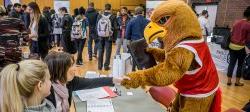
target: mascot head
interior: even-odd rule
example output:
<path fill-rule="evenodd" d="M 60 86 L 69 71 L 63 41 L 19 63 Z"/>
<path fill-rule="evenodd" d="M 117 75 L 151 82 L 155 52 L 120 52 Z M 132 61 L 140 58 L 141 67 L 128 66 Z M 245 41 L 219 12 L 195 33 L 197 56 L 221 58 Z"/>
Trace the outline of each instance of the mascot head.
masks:
<path fill-rule="evenodd" d="M 151 16 L 151 21 L 147 26 L 144 31 L 144 35 L 147 42 L 150 43 L 157 38 L 160 38 L 164 43 L 165 48 L 167 51 L 171 49 L 177 44 L 181 41 L 185 39 L 192 39 L 196 38 L 197 39 L 202 38 L 202 33 L 197 17 L 191 8 L 184 2 L 180 0 L 169 0 L 165 2 L 164 2 L 157 7 L 154 11 Z"/>

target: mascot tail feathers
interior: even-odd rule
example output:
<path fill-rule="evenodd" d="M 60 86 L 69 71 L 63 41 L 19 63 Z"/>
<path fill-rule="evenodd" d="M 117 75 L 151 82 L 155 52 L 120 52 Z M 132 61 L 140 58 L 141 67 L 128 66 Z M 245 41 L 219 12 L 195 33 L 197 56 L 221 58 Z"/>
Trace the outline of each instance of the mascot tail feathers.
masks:
<path fill-rule="evenodd" d="M 222 98 L 222 92 L 220 88 L 216 91 L 215 97 L 214 95 L 214 100 L 211 106 L 210 112 L 221 112 L 221 108 Z"/>

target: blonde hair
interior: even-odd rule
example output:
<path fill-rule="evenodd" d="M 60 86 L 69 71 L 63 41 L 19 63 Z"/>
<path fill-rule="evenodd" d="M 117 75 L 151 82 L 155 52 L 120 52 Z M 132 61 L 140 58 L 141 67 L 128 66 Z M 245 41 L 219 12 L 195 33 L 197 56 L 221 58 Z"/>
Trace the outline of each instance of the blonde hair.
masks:
<path fill-rule="evenodd" d="M 36 29 L 38 29 L 38 26 L 41 15 L 41 12 L 37 3 L 35 2 L 31 2 L 27 5 L 33 10 L 34 16 L 33 14 L 33 18 L 31 17 L 30 25 L 29 28 L 32 28 L 32 26 L 34 23 L 35 21 L 36 23 Z"/>
<path fill-rule="evenodd" d="M 41 61 L 37 60 L 26 60 L 16 64 L 11 64 L 7 66 L 1 71 L 0 76 L 0 111 L 3 112 L 23 112 L 24 108 L 24 104 L 23 99 L 28 98 L 32 95 L 36 86 L 39 82 L 40 81 L 44 82 L 47 77 L 49 76 L 48 69 L 47 65 Z"/>

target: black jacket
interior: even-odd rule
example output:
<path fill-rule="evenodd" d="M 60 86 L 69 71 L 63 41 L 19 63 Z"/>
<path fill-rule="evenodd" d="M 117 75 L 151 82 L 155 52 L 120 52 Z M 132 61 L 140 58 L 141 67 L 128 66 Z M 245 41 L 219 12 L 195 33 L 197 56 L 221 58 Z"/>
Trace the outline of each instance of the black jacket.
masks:
<path fill-rule="evenodd" d="M 38 26 L 38 46 L 39 52 L 41 56 L 41 57 L 43 60 L 48 53 L 49 47 L 48 41 L 49 37 L 49 24 L 47 20 L 44 16 L 41 16 L 40 19 Z"/>
<path fill-rule="evenodd" d="M 9 14 L 10 17 L 17 18 L 21 19 L 20 15 L 21 14 L 17 12 L 13 9 Z"/>
<path fill-rule="evenodd" d="M 28 29 L 30 24 L 30 17 L 29 13 L 24 12 L 21 16 L 21 19 L 24 23 L 26 29 Z"/>
<path fill-rule="evenodd" d="M 122 34 L 121 30 L 122 24 L 123 19 L 122 21 L 123 17 L 124 16 L 120 16 L 118 17 L 117 18 L 117 26 L 118 30 L 117 31 L 117 38 L 121 38 L 121 32 Z M 128 17 L 127 18 L 125 22 L 125 31 L 126 31 L 126 27 L 131 18 L 129 15 L 124 15 Z M 127 32 L 125 32 L 125 33 L 126 33 Z M 125 37 L 125 34 L 124 35 Z"/>
<path fill-rule="evenodd" d="M 114 86 L 112 79 L 113 78 L 100 78 L 90 79 L 78 77 L 73 77 L 75 78 L 66 85 L 68 89 L 69 96 L 68 103 L 69 101 L 69 105 L 71 105 L 72 96 L 72 92 L 75 91 L 79 90 L 88 89 L 99 87 L 106 86 Z M 56 107 L 56 100 L 54 90 L 52 86 L 51 88 L 51 93 L 47 98 L 48 100 L 52 102 L 55 107 Z"/>
<path fill-rule="evenodd" d="M 96 28 L 97 19 L 98 15 L 97 11 L 93 8 L 88 8 L 86 13 L 86 17 L 87 17 L 89 22 L 89 26 L 90 30 L 95 30 Z"/>
<path fill-rule="evenodd" d="M 71 15 L 67 14 L 65 14 L 62 19 L 61 25 L 60 25 L 62 29 L 62 36 L 61 41 L 64 52 L 71 53 L 69 54 L 74 54 L 76 53 L 76 49 L 72 41 L 71 40 L 71 32 L 73 21 L 73 17 L 72 19 Z"/>

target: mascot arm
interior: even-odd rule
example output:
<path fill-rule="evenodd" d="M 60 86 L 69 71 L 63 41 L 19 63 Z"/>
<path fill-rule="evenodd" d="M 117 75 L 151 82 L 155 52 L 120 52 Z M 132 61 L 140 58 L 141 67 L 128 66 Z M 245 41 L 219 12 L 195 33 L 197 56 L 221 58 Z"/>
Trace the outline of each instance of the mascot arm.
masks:
<path fill-rule="evenodd" d="M 148 48 L 147 51 L 148 53 L 152 54 L 156 61 L 159 62 L 164 62 L 165 58 L 165 50 L 164 49 L 156 48 Z"/>
<path fill-rule="evenodd" d="M 130 80 L 124 79 L 121 84 L 127 88 L 137 88 L 142 85 L 143 89 L 145 86 L 165 86 L 173 83 L 178 80 L 182 78 L 183 74 L 187 71 L 188 71 L 192 63 L 194 58 L 194 54 L 190 51 L 184 48 L 174 48 L 172 51 L 167 54 L 167 57 L 164 62 L 160 63 L 154 67 L 145 70 L 141 70 L 134 72 L 130 73 L 126 76 L 130 77 Z"/>

